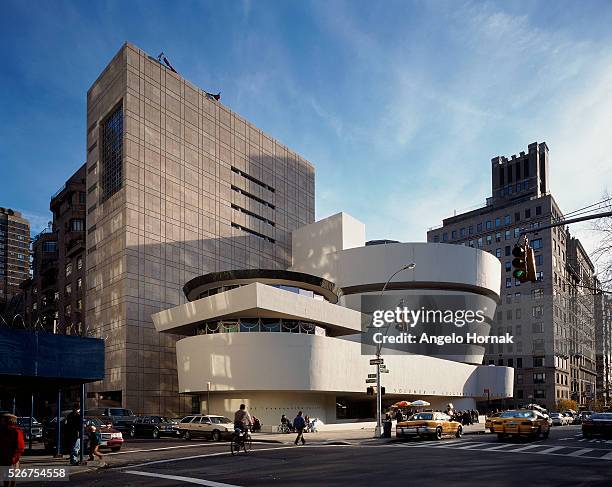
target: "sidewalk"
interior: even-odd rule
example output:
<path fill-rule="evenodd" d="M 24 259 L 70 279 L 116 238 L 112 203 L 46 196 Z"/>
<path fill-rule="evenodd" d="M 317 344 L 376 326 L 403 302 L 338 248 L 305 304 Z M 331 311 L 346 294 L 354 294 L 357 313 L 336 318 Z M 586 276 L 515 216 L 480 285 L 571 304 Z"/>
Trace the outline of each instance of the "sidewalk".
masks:
<path fill-rule="evenodd" d="M 366 427 L 367 428 L 333 431 L 322 431 L 315 433 L 304 433 L 305 441 L 313 443 L 320 444 L 339 442 L 345 444 L 356 444 L 365 441 L 374 440 L 380 442 L 387 442 L 395 438 L 395 421 L 392 430 L 392 438 L 385 438 L 377 439 L 374 435 L 374 428 Z M 295 439 L 295 433 L 252 433 L 253 441 L 269 442 L 292 443 Z M 463 426 L 463 434 L 465 435 L 486 433 L 484 422 Z"/>

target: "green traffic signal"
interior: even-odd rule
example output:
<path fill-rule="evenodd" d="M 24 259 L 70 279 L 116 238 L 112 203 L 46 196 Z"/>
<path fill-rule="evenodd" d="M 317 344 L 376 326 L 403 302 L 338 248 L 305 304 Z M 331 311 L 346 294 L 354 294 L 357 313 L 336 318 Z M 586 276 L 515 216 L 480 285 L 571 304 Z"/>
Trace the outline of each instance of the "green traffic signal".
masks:
<path fill-rule="evenodd" d="M 528 278 L 527 277 L 527 270 L 526 251 L 525 246 L 519 246 L 518 244 L 513 247 L 512 255 L 515 257 L 512 261 L 513 271 L 513 277 L 521 282 L 526 282 Z"/>

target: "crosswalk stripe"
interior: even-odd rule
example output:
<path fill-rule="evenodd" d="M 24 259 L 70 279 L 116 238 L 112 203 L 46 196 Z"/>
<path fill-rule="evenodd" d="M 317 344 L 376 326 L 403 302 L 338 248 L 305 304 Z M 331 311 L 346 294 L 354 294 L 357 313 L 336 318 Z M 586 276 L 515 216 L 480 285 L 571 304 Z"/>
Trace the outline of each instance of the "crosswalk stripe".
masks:
<path fill-rule="evenodd" d="M 474 442 L 471 444 L 470 444 L 463 446 L 455 448 L 457 449 L 470 449 L 474 447 L 479 447 L 483 445 L 487 445 L 489 443 L 479 442 Z"/>
<path fill-rule="evenodd" d="M 508 443 L 504 444 L 499 444 L 489 448 L 482 448 L 483 451 L 492 451 L 501 450 L 507 448 L 512 447 L 515 445 Z"/>
<path fill-rule="evenodd" d="M 593 449 L 587 448 L 585 449 L 581 449 L 567 454 L 567 456 L 572 456 L 572 457 L 576 456 L 580 456 L 591 451 L 593 451 Z"/>
<path fill-rule="evenodd" d="M 567 447 L 555 446 L 553 447 L 551 447 L 544 450 L 534 452 L 532 453 L 539 454 L 548 454 L 553 452 L 559 450 L 566 448 Z"/>
<path fill-rule="evenodd" d="M 540 444 L 531 444 L 533 445 L 529 445 L 511 450 L 511 452 L 520 452 L 536 448 L 543 446 Z"/>
<path fill-rule="evenodd" d="M 601 459 L 612 460 L 612 452 L 610 452 L 605 455 L 599 458 Z"/>

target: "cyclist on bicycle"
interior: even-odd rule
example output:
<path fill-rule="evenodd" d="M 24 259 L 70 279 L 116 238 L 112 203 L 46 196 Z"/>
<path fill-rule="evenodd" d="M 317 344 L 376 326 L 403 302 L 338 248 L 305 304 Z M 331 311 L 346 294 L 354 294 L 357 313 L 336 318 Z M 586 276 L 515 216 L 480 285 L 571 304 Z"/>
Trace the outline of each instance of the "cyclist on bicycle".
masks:
<path fill-rule="evenodd" d="M 252 423 L 251 415 L 246 411 L 246 405 L 241 403 L 239 410 L 235 412 L 234 421 L 234 425 L 235 429 L 239 429 L 241 433 L 244 433 Z"/>

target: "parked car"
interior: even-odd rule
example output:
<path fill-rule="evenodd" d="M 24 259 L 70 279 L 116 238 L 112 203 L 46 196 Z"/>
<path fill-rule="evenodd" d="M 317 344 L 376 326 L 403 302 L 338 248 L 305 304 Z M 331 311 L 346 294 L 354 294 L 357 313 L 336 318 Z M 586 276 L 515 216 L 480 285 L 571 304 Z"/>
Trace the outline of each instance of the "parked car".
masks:
<path fill-rule="evenodd" d="M 23 432 L 25 441 L 29 443 L 30 429 L 30 417 L 17 417 L 17 423 L 19 427 Z M 42 441 L 43 425 L 36 420 L 36 418 L 32 418 L 32 441 Z"/>
<path fill-rule="evenodd" d="M 114 428 L 106 426 L 102 421 L 95 417 L 89 417 L 85 416 L 85 441 L 88 442 L 87 426 L 94 425 L 100 433 L 101 439 L 100 449 L 109 449 L 114 452 L 119 451 L 124 441 L 122 433 Z M 53 418 L 48 421 L 43 429 L 43 434 L 42 439 L 44 443 L 45 450 L 49 452 L 55 451 L 56 445 L 56 435 L 57 419 Z M 68 445 L 64 433 L 64 424 L 62 424 L 62 452 L 68 454 L 73 445 Z"/>
<path fill-rule="evenodd" d="M 431 437 L 440 440 L 445 435 L 451 435 L 458 438 L 462 437 L 462 427 L 461 423 L 452 420 L 447 414 L 439 412 L 424 412 L 415 414 L 405 421 L 398 422 L 396 426 L 396 438 L 423 437 L 421 436 Z"/>
<path fill-rule="evenodd" d="M 130 427 L 129 433 L 131 438 L 140 437 L 150 437 L 154 439 L 157 439 L 164 436 L 169 437 L 178 437 L 180 433 L 178 425 L 166 417 L 158 416 L 138 416 Z"/>
<path fill-rule="evenodd" d="M 534 438 L 548 438 L 550 431 L 550 427 L 548 421 L 540 411 L 534 410 L 511 410 L 501 413 L 499 417 L 492 420 L 492 431 L 497 434 L 500 440 L 508 436 L 528 436 Z"/>
<path fill-rule="evenodd" d="M 234 426 L 233 421 L 226 417 L 215 415 L 195 415 L 184 417 L 181 421 L 178 426 L 180 434 L 184 439 L 189 440 L 193 438 L 200 437 L 208 438 L 214 441 L 219 441 L 222 439 L 230 439 L 234 430 Z"/>
<path fill-rule="evenodd" d="M 612 437 L 612 413 L 608 412 L 603 413 L 594 413 L 582 421 L 582 433 L 584 438 L 590 438 L 595 435 L 598 435 L 608 437 Z"/>
<path fill-rule="evenodd" d="M 113 427 L 118 430 L 124 432 L 129 432 L 132 424 L 136 418 L 132 410 L 130 409 L 115 407 L 104 407 L 100 408 L 96 408 L 85 411 L 86 416 L 91 417 L 106 418 L 110 418 Z"/>

